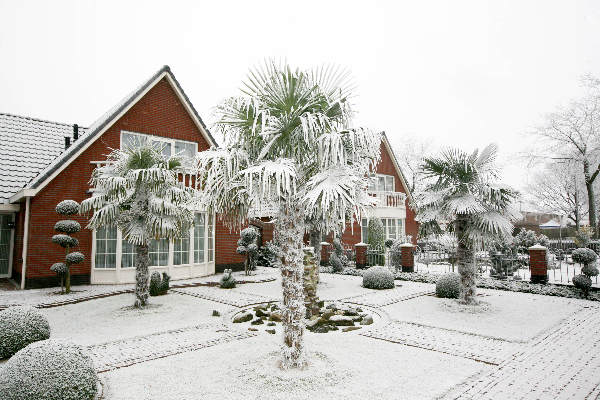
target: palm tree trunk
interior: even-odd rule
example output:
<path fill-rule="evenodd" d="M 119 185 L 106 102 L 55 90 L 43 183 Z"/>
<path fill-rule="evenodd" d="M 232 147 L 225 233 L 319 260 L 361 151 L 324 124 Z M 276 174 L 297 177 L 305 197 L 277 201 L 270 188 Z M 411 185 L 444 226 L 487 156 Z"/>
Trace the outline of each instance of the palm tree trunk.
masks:
<path fill-rule="evenodd" d="M 303 278 L 304 267 L 303 262 L 304 255 L 303 250 L 304 218 L 300 208 L 289 202 L 282 204 L 274 229 L 274 237 L 278 238 L 281 248 L 282 255 L 280 261 L 280 266 L 282 277 L 283 301 L 282 309 L 283 337 L 284 344 L 282 348 L 282 368 L 286 369 L 293 368 L 300 368 L 306 365 L 305 351 L 303 341 L 304 327 L 303 318 L 305 314 Z"/>
<path fill-rule="evenodd" d="M 319 269 L 321 261 L 321 254 L 322 244 L 321 246 L 322 238 L 322 234 L 320 230 L 312 228 L 309 234 L 309 241 L 310 245 L 314 250 L 314 261 L 316 265 L 317 281 L 319 283 Z"/>
<path fill-rule="evenodd" d="M 474 261 L 474 255 L 472 243 L 466 235 L 466 230 L 468 223 L 468 217 L 463 215 L 458 217 L 455 224 L 458 242 L 457 251 L 457 262 L 461 285 L 460 286 L 460 301 L 466 304 L 476 304 L 475 295 L 476 297 L 476 267 Z"/>
<path fill-rule="evenodd" d="M 135 265 L 136 271 L 136 282 L 135 293 L 136 299 L 134 305 L 137 308 L 141 308 L 147 305 L 149 296 L 149 290 L 148 286 L 149 276 L 149 265 L 150 261 L 148 252 L 149 248 L 148 244 L 144 244 L 142 245 L 136 245 L 136 261 Z"/>

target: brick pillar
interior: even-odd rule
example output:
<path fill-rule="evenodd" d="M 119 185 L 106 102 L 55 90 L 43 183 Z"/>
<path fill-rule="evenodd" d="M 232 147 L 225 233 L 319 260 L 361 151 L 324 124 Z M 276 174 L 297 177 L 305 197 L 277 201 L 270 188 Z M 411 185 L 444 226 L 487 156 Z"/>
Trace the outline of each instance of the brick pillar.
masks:
<path fill-rule="evenodd" d="M 548 280 L 547 273 L 547 265 L 546 254 L 547 248 L 538 244 L 535 245 L 529 248 L 530 262 L 531 283 L 541 283 L 545 284 Z"/>
<path fill-rule="evenodd" d="M 328 265 L 330 253 L 331 253 L 330 249 L 331 243 L 325 242 L 321 242 L 321 265 Z"/>
<path fill-rule="evenodd" d="M 366 254 L 368 246 L 367 244 L 363 243 L 357 243 L 355 245 L 356 263 L 356 267 L 359 268 L 363 268 L 366 266 L 367 260 Z"/>
<path fill-rule="evenodd" d="M 405 243 L 400 245 L 401 249 L 401 256 L 402 272 L 414 272 L 414 245 L 410 243 Z"/>

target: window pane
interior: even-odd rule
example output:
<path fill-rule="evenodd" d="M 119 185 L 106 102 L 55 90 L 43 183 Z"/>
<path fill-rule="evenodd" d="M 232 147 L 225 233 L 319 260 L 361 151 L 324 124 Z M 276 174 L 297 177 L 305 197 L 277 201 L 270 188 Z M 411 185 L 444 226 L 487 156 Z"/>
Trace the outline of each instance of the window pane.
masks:
<path fill-rule="evenodd" d="M 147 139 L 142 135 L 138 135 L 130 133 L 124 132 L 122 135 L 122 139 L 121 148 L 128 147 L 139 147 L 141 143 L 142 143 Z"/>
<path fill-rule="evenodd" d="M 194 220 L 194 263 L 201 263 L 205 261 L 205 255 L 204 257 L 205 247 L 205 235 L 206 237 L 205 228 L 205 213 L 196 213 Z"/>
<path fill-rule="evenodd" d="M 366 243 L 368 235 L 368 226 L 367 219 L 365 218 L 360 222 L 362 222 L 361 231 L 361 241 L 364 243 Z"/>
<path fill-rule="evenodd" d="M 389 234 L 388 238 L 391 239 L 396 239 L 396 224 L 394 219 L 390 219 L 388 224 Z"/>
<path fill-rule="evenodd" d="M 386 182 L 385 184 L 386 188 L 385 190 L 388 191 L 393 191 L 394 189 L 394 177 L 392 176 L 387 175 L 385 178 Z"/>
<path fill-rule="evenodd" d="M 174 260 L 173 264 L 176 265 L 189 264 L 189 237 L 182 237 L 182 238 L 174 240 Z"/>
<path fill-rule="evenodd" d="M 183 157 L 192 158 L 195 156 L 195 149 L 196 147 L 194 143 L 191 143 L 179 141 L 175 141 L 175 155 Z"/>
<path fill-rule="evenodd" d="M 168 266 L 168 261 L 169 243 L 167 239 L 160 239 L 158 240 L 152 240 L 150 244 L 150 249 L 149 253 L 151 266 Z"/>
<path fill-rule="evenodd" d="M 171 143 L 163 141 L 157 140 L 153 140 L 153 145 L 157 150 L 161 151 L 162 155 L 165 157 L 169 157 L 172 155 L 171 144 Z"/>
<path fill-rule="evenodd" d="M 210 262 L 214 260 L 214 244 L 213 235 L 214 225 L 213 217 L 211 216 L 207 216 L 208 224 L 208 230 L 207 235 L 208 235 L 207 239 L 208 243 L 208 261 Z"/>
<path fill-rule="evenodd" d="M 123 239 L 122 245 L 121 268 L 134 268 L 135 264 L 136 257 L 135 246 Z"/>
<path fill-rule="evenodd" d="M 385 191 L 385 177 L 383 176 L 378 176 L 377 179 L 377 191 Z"/>
<path fill-rule="evenodd" d="M 95 263 L 95 268 L 116 268 L 116 243 L 117 231 L 116 227 L 101 227 L 96 230 L 96 253 L 94 257 Z"/>

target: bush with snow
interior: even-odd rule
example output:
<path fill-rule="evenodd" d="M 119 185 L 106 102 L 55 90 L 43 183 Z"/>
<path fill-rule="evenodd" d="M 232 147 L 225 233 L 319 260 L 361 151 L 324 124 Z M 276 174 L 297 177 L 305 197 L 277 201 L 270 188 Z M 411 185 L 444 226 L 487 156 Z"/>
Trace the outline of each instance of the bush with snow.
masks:
<path fill-rule="evenodd" d="M 249 276 L 249 272 L 256 269 L 259 248 L 258 247 L 258 240 L 260 239 L 260 235 L 257 229 L 251 226 L 242 230 L 240 234 L 240 238 L 237 243 L 238 245 L 236 252 L 247 256 L 244 263 L 245 269 L 245 274 Z"/>
<path fill-rule="evenodd" d="M 572 281 L 574 286 L 582 291 L 585 297 L 586 296 L 587 297 L 590 289 L 592 285 L 592 281 L 590 277 L 588 276 L 583 274 L 579 274 L 579 275 L 574 276 Z"/>
<path fill-rule="evenodd" d="M 45 316 L 39 311 L 31 307 L 22 307 L 11 307 L 0 312 L 0 359 L 11 357 L 14 354 L 31 343 L 47 339 L 50 337 L 50 326 Z"/>
<path fill-rule="evenodd" d="M 54 263 L 50 268 L 52 271 L 60 275 L 62 274 L 66 274 L 67 270 L 67 267 L 65 263 L 59 262 L 61 263 Z"/>
<path fill-rule="evenodd" d="M 81 230 L 81 226 L 78 221 L 70 220 L 61 220 L 57 222 L 56 223 L 54 227 L 55 231 L 67 234 L 70 234 L 78 232 Z"/>
<path fill-rule="evenodd" d="M 223 275 L 220 280 L 220 287 L 226 289 L 234 288 L 236 285 L 236 281 L 232 274 L 232 270 L 230 269 L 225 269 Z"/>
<path fill-rule="evenodd" d="M 403 241 L 399 239 L 398 239 L 391 245 L 390 252 L 390 264 L 396 268 L 401 268 L 402 266 L 402 261 L 401 252 Z"/>
<path fill-rule="evenodd" d="M 62 215 L 74 215 L 79 213 L 79 205 L 76 201 L 72 200 L 64 200 L 60 202 L 57 205 L 55 210 L 57 214 Z"/>
<path fill-rule="evenodd" d="M 348 265 L 348 259 L 344 252 L 342 244 L 339 238 L 335 238 L 333 241 L 333 252 L 330 256 L 329 263 L 332 268 L 333 272 L 342 272 Z"/>
<path fill-rule="evenodd" d="M 574 262 L 586 265 L 593 263 L 597 259 L 597 255 L 592 249 L 586 248 L 579 248 L 572 251 L 572 258 Z"/>
<path fill-rule="evenodd" d="M 163 295 L 167 293 L 169 289 L 170 280 L 170 276 L 165 272 L 162 273 L 162 278 L 160 272 L 153 272 L 150 279 L 150 283 L 149 290 L 150 296 L 156 296 Z"/>
<path fill-rule="evenodd" d="M 96 396 L 98 378 L 93 366 L 91 358 L 81 347 L 71 343 L 57 340 L 44 340 L 32 344 L 21 350 L 10 359 L 0 374 L 0 391 L 3 400 L 91 400 Z"/>
<path fill-rule="evenodd" d="M 72 252 L 68 254 L 67 254 L 65 259 L 67 264 L 71 265 L 76 264 L 78 264 L 84 261 L 85 257 L 83 253 L 79 252 Z"/>
<path fill-rule="evenodd" d="M 436 284 L 436 296 L 442 298 L 458 298 L 460 291 L 460 276 L 456 273 L 446 273 L 439 278 Z"/>
<path fill-rule="evenodd" d="M 370 268 L 364 272 L 363 277 L 363 287 L 373 289 L 391 289 L 395 287 L 394 282 L 394 275 L 387 268 L 379 266 L 375 266 Z"/>
<path fill-rule="evenodd" d="M 77 239 L 65 234 L 57 234 L 52 236 L 52 242 L 59 245 L 64 248 L 70 247 L 68 248 L 77 247 L 79 243 Z"/>

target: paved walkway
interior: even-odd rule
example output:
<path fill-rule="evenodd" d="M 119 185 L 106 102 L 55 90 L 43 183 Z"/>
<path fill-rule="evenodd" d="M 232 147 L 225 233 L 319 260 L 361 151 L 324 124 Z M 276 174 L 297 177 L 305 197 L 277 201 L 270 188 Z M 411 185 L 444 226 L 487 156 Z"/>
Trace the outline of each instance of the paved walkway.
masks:
<path fill-rule="evenodd" d="M 581 310 L 552 331 L 537 338 L 523 350 L 501 364 L 497 369 L 482 376 L 478 376 L 459 386 L 447 394 L 446 399 L 591 399 L 596 399 L 600 394 L 600 333 L 600 307 L 593 305 Z"/>

